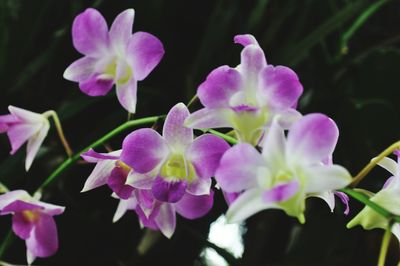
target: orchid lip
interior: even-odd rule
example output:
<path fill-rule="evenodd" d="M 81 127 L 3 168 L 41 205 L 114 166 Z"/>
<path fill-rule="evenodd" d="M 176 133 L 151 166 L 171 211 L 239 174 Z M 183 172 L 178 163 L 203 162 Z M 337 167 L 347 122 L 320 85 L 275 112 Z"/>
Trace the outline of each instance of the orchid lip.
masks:
<path fill-rule="evenodd" d="M 231 108 L 232 110 L 236 112 L 255 112 L 259 110 L 259 108 L 247 105 L 240 105 L 232 107 Z"/>

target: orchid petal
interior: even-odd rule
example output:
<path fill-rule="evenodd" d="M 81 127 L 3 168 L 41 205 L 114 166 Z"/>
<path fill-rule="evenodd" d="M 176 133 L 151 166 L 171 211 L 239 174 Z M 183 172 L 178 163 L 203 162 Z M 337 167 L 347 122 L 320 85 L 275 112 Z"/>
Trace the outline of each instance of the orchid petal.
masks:
<path fill-rule="evenodd" d="M 210 192 L 210 190 L 212 182 L 211 178 L 203 179 L 205 178 L 198 178 L 187 185 L 186 192 L 187 192 L 193 195 L 208 195 Z"/>
<path fill-rule="evenodd" d="M 230 118 L 233 114 L 233 111 L 231 109 L 223 108 L 203 108 L 193 113 L 186 119 L 185 124 L 187 127 L 200 129 L 217 128 L 232 128 L 232 123 L 230 122 Z"/>
<path fill-rule="evenodd" d="M 37 134 L 40 129 L 41 126 L 38 124 L 19 124 L 11 126 L 8 130 L 7 134 L 11 144 L 12 149 L 9 154 L 15 154 L 18 149 L 30 138 L 36 134 Z"/>
<path fill-rule="evenodd" d="M 385 169 L 393 175 L 395 175 L 394 176 L 399 174 L 398 171 L 398 166 L 397 162 L 390 158 L 386 157 L 384 157 L 377 163 L 378 165 Z M 370 161 L 376 160 L 376 158 L 374 158 Z"/>
<path fill-rule="evenodd" d="M 31 222 L 26 219 L 22 213 L 15 213 L 12 218 L 12 229 L 15 234 L 22 239 L 28 239 L 34 226 L 34 223 Z"/>
<path fill-rule="evenodd" d="M 204 82 L 198 87 L 197 94 L 200 100 L 203 105 L 210 108 L 214 108 L 229 107 L 229 101 L 231 96 L 237 92 L 240 88 L 242 81 L 240 73 L 235 69 L 228 66 L 221 66 L 214 70 L 209 74 Z"/>
<path fill-rule="evenodd" d="M 229 192 L 238 192 L 253 187 L 257 185 L 257 168 L 264 165 L 265 163 L 261 155 L 257 151 L 256 149 L 249 144 L 243 143 L 235 146 L 226 151 L 221 160 L 220 165 L 216 172 L 215 177 L 218 183 L 223 190 Z"/>
<path fill-rule="evenodd" d="M 113 46 L 118 52 L 122 54 L 126 49 L 130 38 L 132 34 L 132 30 L 135 12 L 134 13 L 134 9 L 127 9 L 119 14 L 115 19 L 110 28 L 109 36 L 111 42 Z"/>
<path fill-rule="evenodd" d="M 286 163 L 286 158 L 285 154 L 286 146 L 286 141 L 284 131 L 280 126 L 277 120 L 274 120 L 271 126 L 267 132 L 266 136 L 264 140 L 262 156 L 264 157 L 268 166 L 272 169 L 280 169 L 285 167 Z"/>
<path fill-rule="evenodd" d="M 26 198 L 31 198 L 29 194 L 26 191 L 22 190 L 14 190 L 0 195 L 0 211 L 1 213 L 2 209 L 11 203 L 17 200 L 20 200 Z"/>
<path fill-rule="evenodd" d="M 135 131 L 130 134 L 124 139 L 122 147 L 121 160 L 122 161 L 134 169 L 139 173 L 144 174 L 151 171 L 163 162 L 167 157 L 169 153 L 168 147 L 164 140 L 156 131 L 147 128 L 143 128 Z"/>
<path fill-rule="evenodd" d="M 256 39 L 253 35 L 249 34 L 244 34 L 242 35 L 238 35 L 234 36 L 234 43 L 240 44 L 244 46 L 245 47 L 249 45 L 255 44 L 253 45 L 259 45 Z"/>
<path fill-rule="evenodd" d="M 155 217 L 155 221 L 157 225 L 160 230 L 167 238 L 171 238 L 175 230 L 176 222 L 176 218 L 175 211 L 174 207 L 170 204 L 164 203 L 165 204 L 161 204 L 158 215 Z"/>
<path fill-rule="evenodd" d="M 267 64 L 263 50 L 257 45 L 252 44 L 245 47 L 241 53 L 241 63 L 239 66 L 239 70 L 246 79 L 246 83 L 249 82 L 253 83 L 254 81 L 258 79 L 259 72 L 267 66 Z"/>
<path fill-rule="evenodd" d="M 192 145 L 188 148 L 187 155 L 187 160 L 192 163 L 196 170 L 197 176 L 198 174 L 201 178 L 205 178 L 207 179 L 215 175 L 215 171 L 219 165 L 222 155 L 230 148 L 229 144 L 221 138 L 214 135 L 208 134 L 204 134 L 193 141 Z"/>
<path fill-rule="evenodd" d="M 306 193 L 315 193 L 322 192 L 328 190 L 334 190 L 342 188 L 346 186 L 350 183 L 352 179 L 350 174 L 344 167 L 337 165 L 314 165 L 316 166 L 305 167 L 303 168 L 305 181 L 306 182 L 305 189 Z"/>
<path fill-rule="evenodd" d="M 89 150 L 81 154 L 81 157 L 86 161 L 92 163 L 97 163 L 106 160 L 118 160 L 120 156 L 121 152 L 121 150 L 114 151 L 109 153 L 98 153 L 92 149 L 89 149 Z"/>
<path fill-rule="evenodd" d="M 95 74 L 86 79 L 79 82 L 79 86 L 82 92 L 90 96 L 103 96 L 107 94 L 111 90 L 114 83 L 113 79 L 111 78 L 104 78 L 100 75 L 99 74 Z"/>
<path fill-rule="evenodd" d="M 75 61 L 70 65 L 67 68 L 64 72 L 63 77 L 68 80 L 72 81 L 79 82 L 87 80 L 95 74 L 95 68 L 97 61 L 97 60 L 91 57 L 89 57 L 85 56 Z"/>
<path fill-rule="evenodd" d="M 335 207 L 335 200 L 334 193 L 331 191 L 322 191 L 324 192 L 315 193 L 308 196 L 313 197 L 317 197 L 325 201 L 329 207 L 331 212 L 333 212 Z"/>
<path fill-rule="evenodd" d="M 334 121 L 325 115 L 316 113 L 306 115 L 296 122 L 292 127 L 288 134 L 287 146 L 288 158 L 291 162 L 296 163 L 298 162 L 315 163 L 319 162 L 331 155 L 333 152 L 338 139 L 339 131 Z"/>
<path fill-rule="evenodd" d="M 182 216 L 187 219 L 194 219 L 199 218 L 205 215 L 209 212 L 213 205 L 214 190 L 211 190 L 209 195 L 196 196 L 189 194 L 185 194 L 180 201 L 175 204 L 176 211 Z"/>
<path fill-rule="evenodd" d="M 73 44 L 76 49 L 82 54 L 91 56 L 95 57 L 100 56 L 107 50 L 108 46 L 108 27 L 106 22 L 104 18 L 97 10 L 92 8 L 88 8 L 83 12 L 78 15 L 75 19 L 72 26 L 72 34 Z"/>
<path fill-rule="evenodd" d="M 131 113 L 135 113 L 136 111 L 137 97 L 137 82 L 134 78 L 130 78 L 129 81 L 123 84 L 117 84 L 117 89 L 116 87 L 117 92 L 117 96 L 120 103 L 127 111 Z"/>
<path fill-rule="evenodd" d="M 25 211 L 36 210 L 44 209 L 44 207 L 42 207 L 34 203 L 28 202 L 19 199 L 12 202 L 3 208 L 0 213 L 1 215 L 5 215 L 13 213 Z"/>
<path fill-rule="evenodd" d="M 58 235 L 56 225 L 53 217 L 45 214 L 41 214 L 40 217 L 33 228 L 31 232 L 30 237 L 26 240 L 26 244 L 27 248 L 34 256 L 39 257 L 47 257 L 53 255 L 57 251 L 58 247 Z"/>
<path fill-rule="evenodd" d="M 119 202 L 117 209 L 113 217 L 113 223 L 117 222 L 128 210 L 132 210 L 136 209 L 137 205 L 137 201 L 135 197 L 131 197 L 131 198 L 125 200 L 121 199 Z"/>
<path fill-rule="evenodd" d="M 42 127 L 38 133 L 37 133 L 28 140 L 27 147 L 27 152 L 25 166 L 26 171 L 28 171 L 39 149 L 47 135 L 49 130 L 50 126 L 48 122 L 46 122 Z"/>
<path fill-rule="evenodd" d="M 269 65 L 260 72 L 259 77 L 261 82 L 259 88 L 260 96 L 263 98 L 260 100 L 267 102 L 269 107 L 275 110 L 284 110 L 291 107 L 295 104 L 302 93 L 303 92 L 303 88 L 295 72 L 288 67 L 280 66 L 275 66 Z"/>
<path fill-rule="evenodd" d="M 132 66 L 135 79 L 140 81 L 146 78 L 153 69 L 158 65 L 162 58 L 164 54 L 164 49 L 163 45 L 159 39 L 153 35 L 149 33 L 143 32 L 135 32 L 131 37 L 129 41 L 127 51 L 128 55 L 127 59 L 131 66 Z"/>
<path fill-rule="evenodd" d="M 345 206 L 344 214 L 347 215 L 349 214 L 350 210 L 349 203 L 349 199 L 348 195 L 342 192 L 336 191 L 334 193 L 338 198 L 339 196 L 339 198 Z"/>
<path fill-rule="evenodd" d="M 131 171 L 130 171 L 127 178 L 126 183 L 127 184 L 135 188 L 140 189 L 151 189 L 154 179 L 154 177 L 145 174 L 141 174 L 133 170 Z"/>
<path fill-rule="evenodd" d="M 111 171 L 110 176 L 107 180 L 107 184 L 119 198 L 123 199 L 127 199 L 131 196 L 134 189 L 134 188 L 129 185 L 126 185 L 127 174 L 126 170 L 120 167 L 116 167 Z"/>
<path fill-rule="evenodd" d="M 185 193 L 187 185 L 187 181 L 169 181 L 163 180 L 165 179 L 161 177 L 157 177 L 154 181 L 154 182 L 152 186 L 152 190 L 154 197 L 160 201 L 173 203 L 178 202 L 182 198 Z"/>
<path fill-rule="evenodd" d="M 178 103 L 173 107 L 171 109 L 167 115 L 163 128 L 163 136 L 168 144 L 170 148 L 171 148 L 176 152 L 183 152 L 187 146 L 191 144 L 193 140 L 193 129 L 184 126 L 185 119 L 190 115 L 189 111 L 186 106 L 182 103 Z"/>
<path fill-rule="evenodd" d="M 274 203 L 265 203 L 262 199 L 262 190 L 257 189 L 250 189 L 246 191 L 242 194 L 230 205 L 226 214 L 227 222 L 232 223 L 240 222 L 257 213 L 263 210 L 273 208 L 277 208 L 277 205 Z"/>
<path fill-rule="evenodd" d="M 264 202 L 268 203 L 277 202 L 282 202 L 287 200 L 294 196 L 299 190 L 300 186 L 298 180 L 294 180 L 287 183 L 277 185 L 271 189 L 263 192 L 262 194 L 262 198 Z"/>
<path fill-rule="evenodd" d="M 9 112 L 16 117 L 21 121 L 33 124 L 42 124 L 45 119 L 43 115 L 38 113 L 32 112 L 31 111 L 20 108 L 11 105 L 9 106 L 8 107 Z"/>
<path fill-rule="evenodd" d="M 93 189 L 101 186 L 106 184 L 107 183 L 107 179 L 110 177 L 111 173 L 115 166 L 115 161 L 113 160 L 104 160 L 98 162 L 89 176 L 85 182 L 84 186 L 81 192 L 86 192 Z"/>

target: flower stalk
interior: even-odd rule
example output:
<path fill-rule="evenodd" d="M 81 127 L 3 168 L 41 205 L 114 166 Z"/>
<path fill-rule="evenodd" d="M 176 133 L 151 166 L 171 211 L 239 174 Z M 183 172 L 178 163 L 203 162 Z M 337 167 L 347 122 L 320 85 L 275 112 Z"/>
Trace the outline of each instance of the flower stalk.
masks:
<path fill-rule="evenodd" d="M 54 110 L 50 110 L 43 113 L 43 114 L 47 119 L 51 117 L 53 120 L 59 136 L 61 142 L 69 158 L 70 158 L 73 156 L 73 152 L 66 138 L 62 128 L 60 120 L 57 114 Z"/>
<path fill-rule="evenodd" d="M 391 232 L 391 224 L 389 224 L 385 231 L 382 241 L 379 257 L 377 266 L 385 266 L 385 264 L 387 253 L 391 238 L 392 233 Z"/>
<path fill-rule="evenodd" d="M 92 148 L 98 147 L 116 135 L 125 130 L 129 128 L 144 124 L 154 123 L 159 119 L 165 117 L 162 115 L 160 116 L 155 116 L 149 117 L 133 120 L 128 121 L 114 129 L 79 152 L 73 155 L 65 161 L 51 173 L 48 177 L 39 187 L 35 192 L 36 193 L 42 190 L 51 183 L 64 171 L 80 158 L 80 154 Z"/>
<path fill-rule="evenodd" d="M 376 157 L 369 162 L 353 179 L 352 184 L 351 182 L 350 187 L 356 187 L 365 177 L 383 158 L 389 155 L 395 151 L 395 150 L 400 149 L 400 141 L 397 141 L 387 148 Z"/>

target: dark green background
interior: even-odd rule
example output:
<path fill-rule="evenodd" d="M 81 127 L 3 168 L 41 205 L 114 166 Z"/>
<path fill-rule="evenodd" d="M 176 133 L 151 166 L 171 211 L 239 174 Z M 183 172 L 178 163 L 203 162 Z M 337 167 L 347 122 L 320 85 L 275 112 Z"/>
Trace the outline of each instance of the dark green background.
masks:
<path fill-rule="evenodd" d="M 134 8 L 136 12 L 134 31 L 147 31 L 159 37 L 164 44 L 166 53 L 161 63 L 145 81 L 139 83 L 138 117 L 165 113 L 178 101 L 188 102 L 195 93 L 197 87 L 212 69 L 225 64 L 232 66 L 238 65 L 241 47 L 233 44 L 233 35 L 247 33 L 254 34 L 265 51 L 269 64 L 289 66 L 297 72 L 305 89 L 299 105 L 301 113 L 320 112 L 327 114 L 337 122 L 341 133 L 334 161 L 347 167 L 354 175 L 373 157 L 400 137 L 400 1 L 332 0 L 256 0 L 242 1 L 224 0 L 190 1 L 186 0 L 104 1 L 0 0 L 0 114 L 6 113 L 9 104 L 39 112 L 54 108 L 59 113 L 68 138 L 76 152 L 126 120 L 126 113 L 119 105 L 114 93 L 104 97 L 92 98 L 81 93 L 76 83 L 63 80 L 63 70 L 80 55 L 73 49 L 70 32 L 72 23 L 75 16 L 89 6 L 96 6 L 110 24 L 116 15 L 127 8 Z M 179 219 L 174 237 L 170 240 L 161 238 L 145 256 L 138 256 L 136 248 L 143 234 L 133 213 L 129 213 L 117 224 L 110 223 L 118 201 L 109 197 L 110 189 L 103 188 L 83 194 L 79 193 L 93 165 L 77 165 L 66 171 L 44 193 L 43 200 L 67 206 L 65 214 L 56 218 L 59 230 L 60 248 L 56 255 L 45 260 L 37 259 L 37 265 L 203 265 L 199 255 L 207 238 L 209 224 L 227 209 L 219 192 L 213 210 L 204 218 L 194 221 Z M 306 215 L 307 223 L 302 226 L 279 211 L 264 211 L 248 220 L 243 259 L 236 262 L 243 265 L 376 265 L 383 230 L 364 231 L 359 228 L 347 230 L 344 225 L 363 206 L 352 200 L 350 217 L 344 217 L 341 203 L 333 215 L 320 199 L 308 199 Z M 24 170 L 24 148 L 11 158 L 8 154 L 10 149 L 6 135 L 0 136 L 0 180 L 11 189 L 25 189 L 33 191 L 65 157 L 53 128 L 28 174 Z M 23 240 L 15 239 L 2 260 L 20 264 L 25 263 L 25 249 Z M 375 169 L 360 186 L 375 191 L 379 190 L 389 173 Z M 392 241 L 387 265 L 395 265 L 399 257 L 399 247 L 396 241 Z M 10 229 L 11 217 L 0 217 L 0 242 Z M 118 149 L 126 131 L 108 143 L 113 149 Z M 347 34 L 356 21 L 362 22 L 354 34 Z M 359 21 L 374 7 L 379 7 L 366 21 Z M 347 42 L 347 54 L 342 52 Z M 191 110 L 199 108 L 197 103 Z"/>

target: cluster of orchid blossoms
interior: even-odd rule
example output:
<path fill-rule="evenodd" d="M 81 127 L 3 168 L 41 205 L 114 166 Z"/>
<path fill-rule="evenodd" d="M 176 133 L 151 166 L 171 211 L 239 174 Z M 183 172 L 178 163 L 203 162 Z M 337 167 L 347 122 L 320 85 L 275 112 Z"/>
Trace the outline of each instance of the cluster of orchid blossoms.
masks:
<path fill-rule="evenodd" d="M 168 112 L 163 126 L 162 135 L 152 128 L 142 128 L 134 131 L 125 137 L 121 149 L 106 153 L 99 153 L 90 148 L 80 155 L 85 161 L 97 164 L 83 186 L 82 193 L 106 184 L 112 191 L 112 197 L 120 199 L 113 221 L 117 221 L 128 211 L 136 212 L 141 226 L 161 231 L 168 239 L 174 234 L 176 223 L 176 213 L 187 219 L 195 219 L 206 215 L 213 206 L 213 197 L 216 190 L 223 191 L 228 207 L 226 215 L 229 222 L 239 222 L 265 209 L 279 209 L 305 223 L 306 198 L 317 197 L 324 199 L 332 212 L 335 206 L 335 195 L 346 205 L 345 214 L 349 214 L 348 197 L 345 193 L 338 191 L 351 183 L 352 177 L 345 168 L 332 162 L 332 157 L 340 132 L 334 121 L 324 114 L 316 113 L 303 115 L 295 109 L 303 88 L 295 72 L 288 67 L 268 65 L 263 51 L 253 35 L 235 35 L 234 42 L 243 46 L 240 63 L 237 67 L 222 66 L 213 70 L 198 88 L 197 96 L 204 107 L 191 114 L 185 104 L 179 102 Z M 162 59 L 164 52 L 163 45 L 157 37 L 145 32 L 132 33 L 134 10 L 129 9 L 119 14 L 109 29 L 104 18 L 97 10 L 89 8 L 75 18 L 72 27 L 73 46 L 84 56 L 71 64 L 64 72 L 64 78 L 79 83 L 80 90 L 90 96 L 101 96 L 107 94 L 115 84 L 119 102 L 129 113 L 135 113 L 137 100 L 137 82 L 146 78 Z M 33 198 L 24 190 L 15 190 L 0 195 L 0 215 L 13 214 L 12 227 L 15 234 L 26 241 L 28 264 L 32 263 L 36 257 L 46 257 L 55 253 L 58 247 L 57 231 L 53 216 L 63 214 L 64 208 L 39 201 L 37 192 Z M 26 171 L 30 166 L 50 128 L 48 118 L 52 115 L 68 155 L 72 153 L 62 133 L 61 126 L 53 111 L 40 114 L 10 106 L 10 114 L 0 116 L 0 132 L 6 132 L 10 140 L 13 154 L 27 141 Z M 375 162 L 387 170 L 393 175 L 378 193 L 369 195 L 371 201 L 400 216 L 400 165 L 387 157 Z M 365 207 L 347 226 L 351 227 L 360 224 L 366 229 L 388 228 L 390 221 L 369 207 Z M 212 130 L 212 128 L 232 128 L 229 136 Z M 396 236 L 400 237 L 400 225 L 396 224 L 390 228 Z M 194 137 L 194 129 L 211 132 Z"/>

